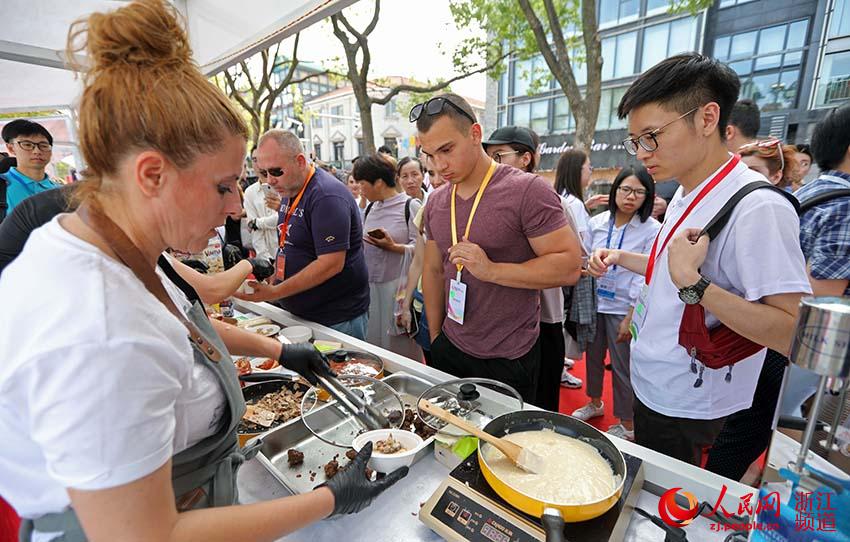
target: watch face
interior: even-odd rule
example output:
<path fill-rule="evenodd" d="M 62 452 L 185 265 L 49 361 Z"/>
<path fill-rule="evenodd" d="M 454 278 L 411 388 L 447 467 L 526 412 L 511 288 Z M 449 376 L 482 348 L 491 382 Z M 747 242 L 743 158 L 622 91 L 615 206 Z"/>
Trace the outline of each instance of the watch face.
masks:
<path fill-rule="evenodd" d="M 678 294 L 680 299 L 685 303 L 691 305 L 700 303 L 700 296 L 696 289 L 692 287 L 687 287 L 680 290 Z"/>

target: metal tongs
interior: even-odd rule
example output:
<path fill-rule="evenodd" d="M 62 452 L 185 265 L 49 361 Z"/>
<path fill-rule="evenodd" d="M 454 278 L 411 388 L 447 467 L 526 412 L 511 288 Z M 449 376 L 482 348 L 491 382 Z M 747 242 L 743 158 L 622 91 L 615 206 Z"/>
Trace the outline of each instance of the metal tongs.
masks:
<path fill-rule="evenodd" d="M 344 385 L 335 377 L 326 377 L 314 372 L 314 375 L 325 390 L 337 401 L 339 405 L 351 415 L 356 418 L 366 427 L 370 430 L 389 428 L 390 424 L 386 417 L 384 416 L 364 398 L 359 396 L 350 389 Z"/>

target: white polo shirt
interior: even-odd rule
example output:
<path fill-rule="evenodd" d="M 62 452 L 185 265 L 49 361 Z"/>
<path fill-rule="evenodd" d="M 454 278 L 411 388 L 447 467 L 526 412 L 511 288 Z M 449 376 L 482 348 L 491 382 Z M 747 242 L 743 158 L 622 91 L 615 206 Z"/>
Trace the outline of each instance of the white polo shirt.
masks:
<path fill-rule="evenodd" d="M 766 351 L 762 351 L 734 365 L 731 382 L 724 381 L 728 369 L 705 369 L 702 387 L 694 388 L 696 377 L 690 370 L 690 357 L 678 340 L 679 327 L 685 307 L 669 275 L 668 252 L 667 248 L 657 258 L 646 301 L 646 318 L 631 349 L 631 381 L 636 397 L 652 410 L 668 416 L 695 419 L 716 419 L 750 407 Z M 756 190 L 739 202 L 725 227 L 711 243 L 701 272 L 716 285 L 749 301 L 756 301 L 766 296 L 785 293 L 811 293 L 799 239 L 799 220 L 793 207 L 782 195 L 766 190 Z M 751 182 L 766 179 L 740 162 L 724 180 L 706 195 L 679 227 L 676 234 L 688 228 L 703 228 L 741 187 Z M 687 207 L 717 171 L 684 197 L 682 186 L 677 190 L 668 208 L 660 234 L 658 249 Z M 719 321 L 706 310 L 706 319 L 709 329 Z"/>

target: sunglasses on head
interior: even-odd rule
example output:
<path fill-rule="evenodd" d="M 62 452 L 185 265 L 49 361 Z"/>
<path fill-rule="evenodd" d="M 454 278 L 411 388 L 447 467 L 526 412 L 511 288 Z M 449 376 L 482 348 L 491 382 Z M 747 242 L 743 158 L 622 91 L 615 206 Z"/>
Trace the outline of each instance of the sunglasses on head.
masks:
<path fill-rule="evenodd" d="M 777 154 L 779 155 L 780 165 L 780 171 L 784 172 L 785 164 L 782 147 L 781 148 L 782 142 L 778 139 L 769 139 L 771 140 L 758 141 L 743 145 L 738 150 L 739 155 L 743 151 L 754 149 L 768 149 L 773 146 L 777 146 Z"/>
<path fill-rule="evenodd" d="M 260 176 L 264 178 L 268 176 L 276 177 L 280 177 L 284 175 L 285 171 L 281 168 L 277 167 L 273 167 L 275 168 L 270 168 L 266 170 L 262 169 L 258 169 L 257 171 Z"/>
<path fill-rule="evenodd" d="M 409 117 L 409 122 L 416 122 L 421 116 L 423 112 L 429 116 L 437 115 L 441 113 L 447 104 L 453 108 L 458 112 L 470 120 L 473 124 L 477 122 L 474 117 L 452 101 L 444 97 L 436 97 L 424 102 L 416 105 L 410 110 Z"/>

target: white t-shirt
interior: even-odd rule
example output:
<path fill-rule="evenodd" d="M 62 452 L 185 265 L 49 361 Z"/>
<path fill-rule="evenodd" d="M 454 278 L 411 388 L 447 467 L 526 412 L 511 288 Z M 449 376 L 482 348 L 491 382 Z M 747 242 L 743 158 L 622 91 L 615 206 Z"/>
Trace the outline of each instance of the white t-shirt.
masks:
<path fill-rule="evenodd" d="M 702 387 L 693 387 L 696 377 L 690 370 L 690 356 L 677 340 L 684 306 L 669 275 L 667 249 L 657 257 L 647 297 L 645 321 L 640 329 L 638 339 L 632 342 L 631 359 L 631 381 L 636 396 L 649 408 L 664 415 L 694 419 L 716 419 L 750 407 L 765 353 L 765 349 L 734 365 L 731 382 L 725 382 L 726 368 L 715 370 L 705 368 Z M 766 296 L 785 293 L 811 293 L 799 241 L 799 222 L 795 210 L 785 198 L 771 191 L 759 190 L 748 195 L 737 205 L 725 227 L 711 243 L 701 272 L 717 286 L 749 301 L 756 301 Z M 766 179 L 740 162 L 694 209 L 680 226 L 676 233 L 688 228 L 703 228 L 738 190 L 748 183 Z M 659 239 L 659 248 L 689 204 L 715 173 L 685 197 L 680 186 L 669 205 Z M 706 319 L 709 329 L 717 324 L 717 319 L 707 311 Z"/>
<path fill-rule="evenodd" d="M 162 466 L 170 457 L 216 432 L 225 417 L 226 397 L 213 371 L 195 362 L 185 328 L 141 283 L 129 269 L 68 232 L 60 225 L 63 214 L 33 232 L 20 256 L 3 272 L 0 291 L 8 309 L 0 313 L 0 452 L 0 492 L 21 516 L 30 518 L 64 509 L 70 503 L 65 488 L 92 490 L 110 488 L 138 480 Z M 169 296 L 184 310 L 189 306 L 186 297 L 160 273 Z"/>
<path fill-rule="evenodd" d="M 649 253 L 653 241 L 661 225 L 658 221 L 650 217 L 643 223 L 637 214 L 624 226 L 611 228 L 611 234 L 610 247 L 606 247 L 611 219 L 611 211 L 606 211 L 591 218 L 589 224 L 592 250 L 603 248 L 619 248 L 622 240 L 621 250 L 644 254 Z M 626 315 L 638 297 L 645 278 L 620 266 L 607 272 L 613 274 L 616 286 L 614 300 L 598 294 L 598 312 L 606 314 Z"/>
<path fill-rule="evenodd" d="M 565 319 L 564 300 L 564 295 L 561 287 L 547 289 L 541 290 L 541 313 L 540 322 L 549 324 L 563 323 Z M 561 205 L 567 218 L 570 227 L 575 231 L 577 230 L 575 222 L 569 209 L 567 199 L 560 195 Z"/>
<path fill-rule="evenodd" d="M 258 258 L 274 259 L 277 253 L 278 243 L 278 212 L 268 207 L 265 202 L 265 193 L 260 189 L 262 185 L 259 181 L 246 188 L 244 196 L 244 206 L 246 214 L 243 224 L 247 224 L 249 220 L 254 220 L 258 229 L 251 232 L 252 245 Z"/>
<path fill-rule="evenodd" d="M 589 226 L 590 215 L 583 201 L 571 194 L 562 194 L 562 198 L 566 199 L 567 206 L 572 216 L 576 226 L 576 230 L 585 252 L 589 254 L 591 249 Z"/>

